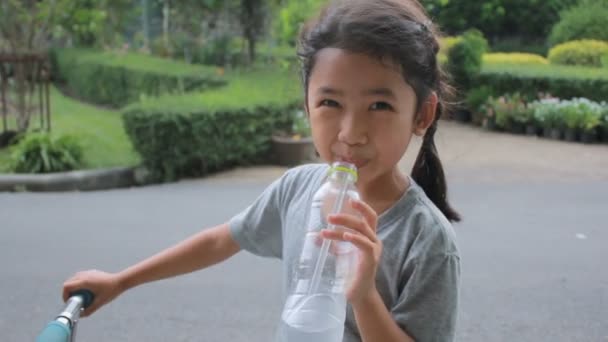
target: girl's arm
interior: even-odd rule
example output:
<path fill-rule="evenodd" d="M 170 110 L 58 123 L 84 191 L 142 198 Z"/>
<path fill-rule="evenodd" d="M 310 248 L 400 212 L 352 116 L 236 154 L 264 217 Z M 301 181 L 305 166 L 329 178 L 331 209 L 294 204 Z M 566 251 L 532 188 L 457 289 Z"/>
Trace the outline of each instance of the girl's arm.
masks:
<path fill-rule="evenodd" d="M 225 260 L 237 253 L 241 249 L 232 236 L 228 224 L 224 224 L 203 231 L 141 262 L 122 271 L 118 275 L 121 288 L 126 290 L 142 284 L 196 271 L 203 268 L 208 267 Z"/>
<path fill-rule="evenodd" d="M 65 282 L 63 288 L 63 299 L 67 300 L 72 292 L 81 289 L 88 289 L 96 295 L 92 304 L 82 313 L 81 317 L 87 317 L 112 300 L 127 290 L 142 284 L 191 272 L 216 264 L 230 257 L 239 251 L 240 247 L 232 237 L 228 224 L 224 224 L 213 228 L 205 230 L 165 250 L 118 273 L 109 273 L 95 270 L 91 270 L 77 273 Z"/>
<path fill-rule="evenodd" d="M 378 292 L 375 290 L 371 297 L 352 304 L 354 314 L 363 342 L 378 341 L 393 342 L 412 342 L 415 340 L 409 336 L 397 325 L 384 304 Z"/>

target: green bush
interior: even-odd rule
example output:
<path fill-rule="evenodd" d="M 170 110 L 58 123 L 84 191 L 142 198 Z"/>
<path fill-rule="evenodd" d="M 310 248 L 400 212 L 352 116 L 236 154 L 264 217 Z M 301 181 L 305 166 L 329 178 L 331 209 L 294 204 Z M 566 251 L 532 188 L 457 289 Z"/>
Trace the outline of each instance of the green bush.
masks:
<path fill-rule="evenodd" d="M 608 16 L 608 3 L 604 0 L 590 0 L 583 1 L 578 5 L 567 10 L 561 13 L 559 22 L 553 27 L 549 38 L 549 42 L 551 46 L 570 41 L 585 39 L 592 39 L 608 41 L 608 30 L 606 23 Z"/>
<path fill-rule="evenodd" d="M 483 120 L 483 114 L 485 110 L 485 105 L 487 101 L 493 94 L 492 88 L 486 86 L 482 86 L 471 89 L 467 94 L 465 100 L 466 107 L 472 112 L 472 120 L 474 124 L 481 125 Z"/>
<path fill-rule="evenodd" d="M 559 20 L 559 12 L 579 0 L 489 0 L 482 1 L 474 0 L 425 0 L 421 2 L 429 13 L 444 31 L 450 34 L 457 34 L 472 26 L 481 29 L 486 37 L 492 38 L 516 36 L 523 37 L 546 37 L 554 23 Z"/>
<path fill-rule="evenodd" d="M 207 40 L 204 45 L 196 50 L 193 57 L 193 63 L 207 65 L 226 66 L 235 67 L 233 66 L 243 65 L 245 61 L 245 57 L 242 50 L 242 38 L 226 34 Z"/>
<path fill-rule="evenodd" d="M 608 68 L 608 54 L 607 54 L 601 57 L 601 63 L 603 68 Z"/>
<path fill-rule="evenodd" d="M 23 139 L 15 148 L 12 152 L 11 157 L 13 171 L 19 173 L 42 173 L 59 172 L 75 170 L 82 166 L 83 162 L 83 155 L 81 145 L 77 139 L 72 136 L 65 135 L 55 139 L 48 134 L 30 134 Z"/>
<path fill-rule="evenodd" d="M 302 25 L 322 7 L 329 0 L 289 0 L 283 1 L 283 5 L 280 9 L 277 16 L 277 20 L 274 21 L 274 36 L 283 44 L 294 46 Z"/>
<path fill-rule="evenodd" d="M 550 65 L 523 65 L 501 64 L 489 64 L 484 66 L 477 80 L 478 84 L 489 86 L 493 89 L 493 93 L 497 96 L 508 93 L 519 92 L 529 98 L 536 98 L 539 93 L 548 93 L 556 97 L 567 99 L 575 97 L 583 97 L 597 101 L 602 101 L 608 98 L 608 72 L 604 69 L 581 67 Z"/>
<path fill-rule="evenodd" d="M 491 51 L 498 53 L 500 52 L 505 53 L 527 53 L 537 55 L 546 56 L 548 49 L 545 36 L 530 39 L 529 36 L 514 36 L 510 37 L 505 37 L 498 39 L 492 40 L 491 45 Z"/>
<path fill-rule="evenodd" d="M 608 55 L 608 42 L 593 40 L 578 40 L 557 45 L 551 49 L 548 56 L 549 60 L 552 64 L 571 65 L 577 65 L 597 67 L 602 67 L 602 57 Z"/>
<path fill-rule="evenodd" d="M 123 118 L 126 130 L 135 148 L 141 154 L 144 164 L 150 172 L 152 181 L 170 181 L 185 177 L 199 176 L 235 165 L 243 165 L 265 160 L 270 149 L 270 138 L 276 130 L 292 127 L 294 110 L 301 106 L 302 100 L 297 78 L 289 73 L 280 74 L 275 71 L 258 71 L 247 75 L 234 76 L 227 87 L 198 94 L 188 94 L 176 96 L 164 96 L 128 106 L 123 112 Z"/>
<path fill-rule="evenodd" d="M 78 97 L 97 104 L 120 107 L 136 101 L 145 96 L 157 96 L 167 93 L 182 93 L 190 91 L 216 87 L 226 83 L 218 73 L 216 68 L 191 65 L 184 63 L 133 53 L 119 53 L 74 49 L 53 50 L 52 57 L 56 77 L 60 80 L 66 82 L 71 91 Z"/>
<path fill-rule="evenodd" d="M 447 69 L 453 77 L 456 84 L 460 89 L 465 91 L 471 87 L 474 80 L 481 70 L 483 54 L 488 50 L 488 43 L 480 32 L 476 30 L 469 30 L 450 48 L 448 52 Z"/>

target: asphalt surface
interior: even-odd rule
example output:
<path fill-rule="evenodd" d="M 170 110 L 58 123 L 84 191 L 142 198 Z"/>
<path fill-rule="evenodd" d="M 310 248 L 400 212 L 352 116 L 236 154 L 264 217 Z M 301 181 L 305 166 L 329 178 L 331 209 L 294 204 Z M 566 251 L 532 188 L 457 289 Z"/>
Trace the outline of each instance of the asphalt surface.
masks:
<path fill-rule="evenodd" d="M 463 278 L 457 341 L 608 341 L 608 146 L 589 146 L 494 134 L 446 123 L 438 139 L 439 149 L 444 158 L 450 182 L 450 198 L 466 220 L 455 226 L 462 255 Z M 93 192 L 0 194 L 0 329 L 3 341 L 33 341 L 40 330 L 62 307 L 60 292 L 63 281 L 76 271 L 92 268 L 116 272 L 202 229 L 224 222 L 256 197 L 284 169 L 271 167 L 235 170 L 204 179 L 141 188 Z M 78 341 L 271 341 L 280 310 L 280 265 L 277 261 L 253 256 L 243 252 L 226 262 L 203 271 L 143 286 L 129 291 L 91 317 L 79 322 Z M 405 156 L 402 166 L 408 169 L 412 156 Z"/>

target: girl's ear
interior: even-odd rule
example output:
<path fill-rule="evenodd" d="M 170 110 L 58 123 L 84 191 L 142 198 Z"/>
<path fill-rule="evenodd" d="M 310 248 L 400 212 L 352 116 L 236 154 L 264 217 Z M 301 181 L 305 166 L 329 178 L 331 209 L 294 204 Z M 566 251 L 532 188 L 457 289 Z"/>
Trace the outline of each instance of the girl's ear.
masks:
<path fill-rule="evenodd" d="M 424 136 L 428 128 L 432 125 L 434 121 L 436 116 L 436 112 L 438 104 L 438 97 L 436 92 L 431 92 L 424 103 L 422 105 L 417 115 L 417 118 L 415 123 L 414 132 L 417 136 Z"/>

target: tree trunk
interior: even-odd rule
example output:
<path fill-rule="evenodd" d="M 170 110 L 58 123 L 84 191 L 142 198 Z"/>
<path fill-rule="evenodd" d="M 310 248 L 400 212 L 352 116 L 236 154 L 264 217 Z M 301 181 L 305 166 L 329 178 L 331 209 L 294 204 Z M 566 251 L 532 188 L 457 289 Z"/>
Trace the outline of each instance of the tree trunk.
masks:
<path fill-rule="evenodd" d="M 19 132 L 23 132 L 27 131 L 29 124 L 29 119 L 30 115 L 29 111 L 27 107 L 27 93 L 28 95 L 27 82 L 25 72 L 25 63 L 14 63 L 15 70 L 15 74 L 14 75 L 15 79 L 16 93 L 17 99 L 16 103 L 17 115 L 17 129 Z"/>
<path fill-rule="evenodd" d="M 261 26 L 263 23 L 264 10 L 260 7 L 264 6 L 260 0 L 241 0 L 241 10 L 243 30 L 243 34 L 248 46 L 248 63 L 251 64 L 255 61 L 256 55 L 256 42 L 258 34 L 261 30 Z"/>
<path fill-rule="evenodd" d="M 163 12 L 162 10 L 163 16 L 163 43 L 166 51 L 169 51 L 169 23 L 170 9 L 169 0 L 164 0 L 163 3 Z"/>

